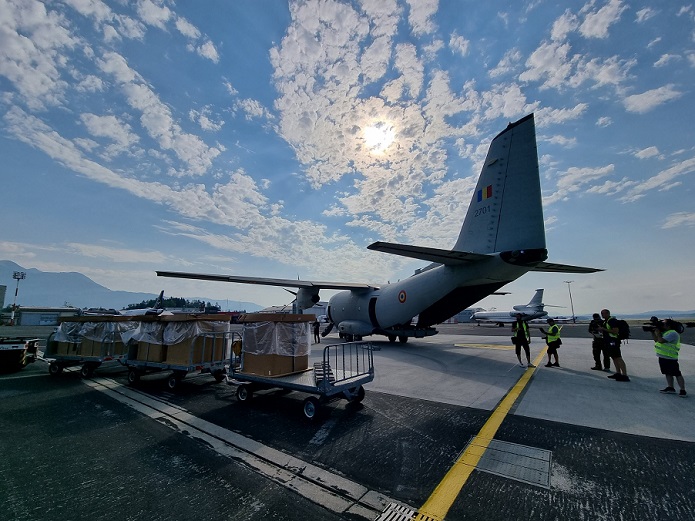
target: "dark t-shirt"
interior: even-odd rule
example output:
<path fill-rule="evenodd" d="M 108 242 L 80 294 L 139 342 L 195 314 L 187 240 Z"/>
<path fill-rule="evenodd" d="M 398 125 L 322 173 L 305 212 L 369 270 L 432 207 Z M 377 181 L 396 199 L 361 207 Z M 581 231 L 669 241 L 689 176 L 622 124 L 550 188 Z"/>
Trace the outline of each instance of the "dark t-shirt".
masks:
<path fill-rule="evenodd" d="M 605 329 L 614 329 L 618 327 L 618 319 L 614 317 L 610 317 L 604 324 Z M 603 336 L 604 340 L 608 341 L 612 341 L 619 342 L 618 338 L 610 335 L 608 332 L 604 331 Z"/>

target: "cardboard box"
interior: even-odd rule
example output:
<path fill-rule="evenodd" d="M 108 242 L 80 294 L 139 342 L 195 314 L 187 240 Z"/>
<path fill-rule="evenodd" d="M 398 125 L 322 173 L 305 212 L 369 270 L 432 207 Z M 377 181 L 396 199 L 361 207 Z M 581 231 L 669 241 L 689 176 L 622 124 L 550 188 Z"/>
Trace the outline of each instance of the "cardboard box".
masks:
<path fill-rule="evenodd" d="M 220 362 L 227 359 L 226 339 L 222 336 L 210 337 L 201 336 L 194 339 L 196 340 L 188 339 L 176 344 L 169 345 L 167 350 L 166 363 L 174 365 L 198 365 L 207 363 Z"/>
<path fill-rule="evenodd" d="M 128 350 L 125 344 L 121 341 L 117 341 L 112 344 L 109 344 L 109 349 L 111 349 L 111 355 L 115 357 L 121 357 L 127 355 Z"/>
<path fill-rule="evenodd" d="M 105 346 L 99 341 L 83 338 L 80 345 L 80 349 L 79 354 L 84 357 L 102 357 L 106 355 L 106 351 Z"/>
<path fill-rule="evenodd" d="M 282 376 L 307 370 L 309 366 L 309 355 L 299 356 L 298 357 L 273 354 L 259 354 L 243 353 L 242 360 L 241 372 L 272 377 Z"/>
<path fill-rule="evenodd" d="M 145 342 L 138 342 L 137 360 L 142 361 L 156 362 L 160 363 L 165 360 L 168 347 L 160 344 L 152 344 Z"/>
<path fill-rule="evenodd" d="M 63 355 L 78 356 L 78 349 L 81 344 L 74 342 L 60 341 L 62 342 L 57 342 L 57 346 L 55 354 L 58 355 Z"/>

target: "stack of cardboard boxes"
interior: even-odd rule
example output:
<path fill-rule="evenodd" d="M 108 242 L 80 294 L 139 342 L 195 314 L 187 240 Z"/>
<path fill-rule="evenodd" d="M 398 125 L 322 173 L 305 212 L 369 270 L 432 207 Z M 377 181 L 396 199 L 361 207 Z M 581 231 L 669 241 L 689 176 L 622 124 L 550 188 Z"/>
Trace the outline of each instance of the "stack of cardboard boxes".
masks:
<path fill-rule="evenodd" d="M 315 315 L 271 313 L 254 313 L 239 316 L 239 322 L 244 324 L 242 346 L 242 357 L 241 372 L 263 376 L 276 377 L 304 371 L 309 368 L 309 360 L 311 336 L 311 324 L 316 320 Z"/>

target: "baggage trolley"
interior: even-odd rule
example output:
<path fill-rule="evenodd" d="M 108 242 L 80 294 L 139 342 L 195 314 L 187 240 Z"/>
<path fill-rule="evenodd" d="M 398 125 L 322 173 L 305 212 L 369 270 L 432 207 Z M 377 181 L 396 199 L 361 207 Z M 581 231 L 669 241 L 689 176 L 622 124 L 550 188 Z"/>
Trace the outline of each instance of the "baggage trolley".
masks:
<path fill-rule="evenodd" d="M 173 390 L 177 388 L 182 380 L 191 372 L 210 373 L 218 383 L 223 381 L 225 377 L 229 339 L 229 331 L 203 333 L 183 340 L 174 345 L 170 345 L 159 342 L 130 342 L 128 355 L 122 362 L 128 369 L 127 379 L 129 384 L 134 385 L 138 383 L 141 377 L 147 374 L 167 371 L 171 371 L 166 384 L 168 389 Z"/>
<path fill-rule="evenodd" d="M 321 406 L 334 400 L 345 399 L 352 403 L 360 403 L 365 395 L 363 385 L 374 380 L 373 349 L 370 342 L 353 342 L 328 345 L 323 349 L 322 358 L 305 371 L 279 376 L 266 376 L 243 371 L 243 350 L 233 349 L 226 383 L 237 386 L 236 397 L 241 402 L 248 402 L 255 391 L 261 390 L 278 389 L 303 392 L 311 395 L 303 401 L 303 414 L 308 419 L 313 419 Z"/>
<path fill-rule="evenodd" d="M 90 377 L 102 363 L 112 361 L 121 361 L 127 354 L 127 350 L 121 339 L 121 334 L 134 326 L 126 322 L 85 321 L 81 320 L 74 322 L 65 321 L 61 323 L 57 331 L 49 336 L 43 358 L 49 364 L 48 369 L 50 375 L 58 375 L 67 367 L 81 365 L 80 373 L 84 377 Z"/>

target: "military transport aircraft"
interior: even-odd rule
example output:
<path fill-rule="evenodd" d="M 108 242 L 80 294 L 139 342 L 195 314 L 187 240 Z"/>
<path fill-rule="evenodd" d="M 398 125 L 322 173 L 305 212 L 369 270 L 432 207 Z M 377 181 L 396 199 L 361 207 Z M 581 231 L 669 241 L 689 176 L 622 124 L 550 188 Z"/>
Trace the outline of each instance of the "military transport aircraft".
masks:
<path fill-rule="evenodd" d="M 478 322 L 490 322 L 502 326 L 516 321 L 517 314 L 521 314 L 523 320 L 527 321 L 547 316 L 548 312 L 544 310 L 545 305 L 542 301 L 543 297 L 544 289 L 537 289 L 529 304 L 515 305 L 511 311 L 478 311 L 471 316 L 471 320 Z"/>
<path fill-rule="evenodd" d="M 378 242 L 369 245 L 368 249 L 427 261 L 431 264 L 402 281 L 377 286 L 357 283 L 324 282 L 163 271 L 157 271 L 157 276 L 277 286 L 297 288 L 296 307 L 306 310 L 319 300 L 319 290 L 324 289 L 343 290 L 330 297 L 327 313 L 329 321 L 337 328 L 342 337 L 352 340 L 375 334 L 385 335 L 392 341 L 406 342 L 409 337 L 420 338 L 438 333 L 433 327 L 530 271 L 573 273 L 590 273 L 602 270 L 546 262 L 547 256 L 536 142 L 534 114 L 529 115 L 509 125 L 493 139 L 456 243 L 451 250 Z"/>

